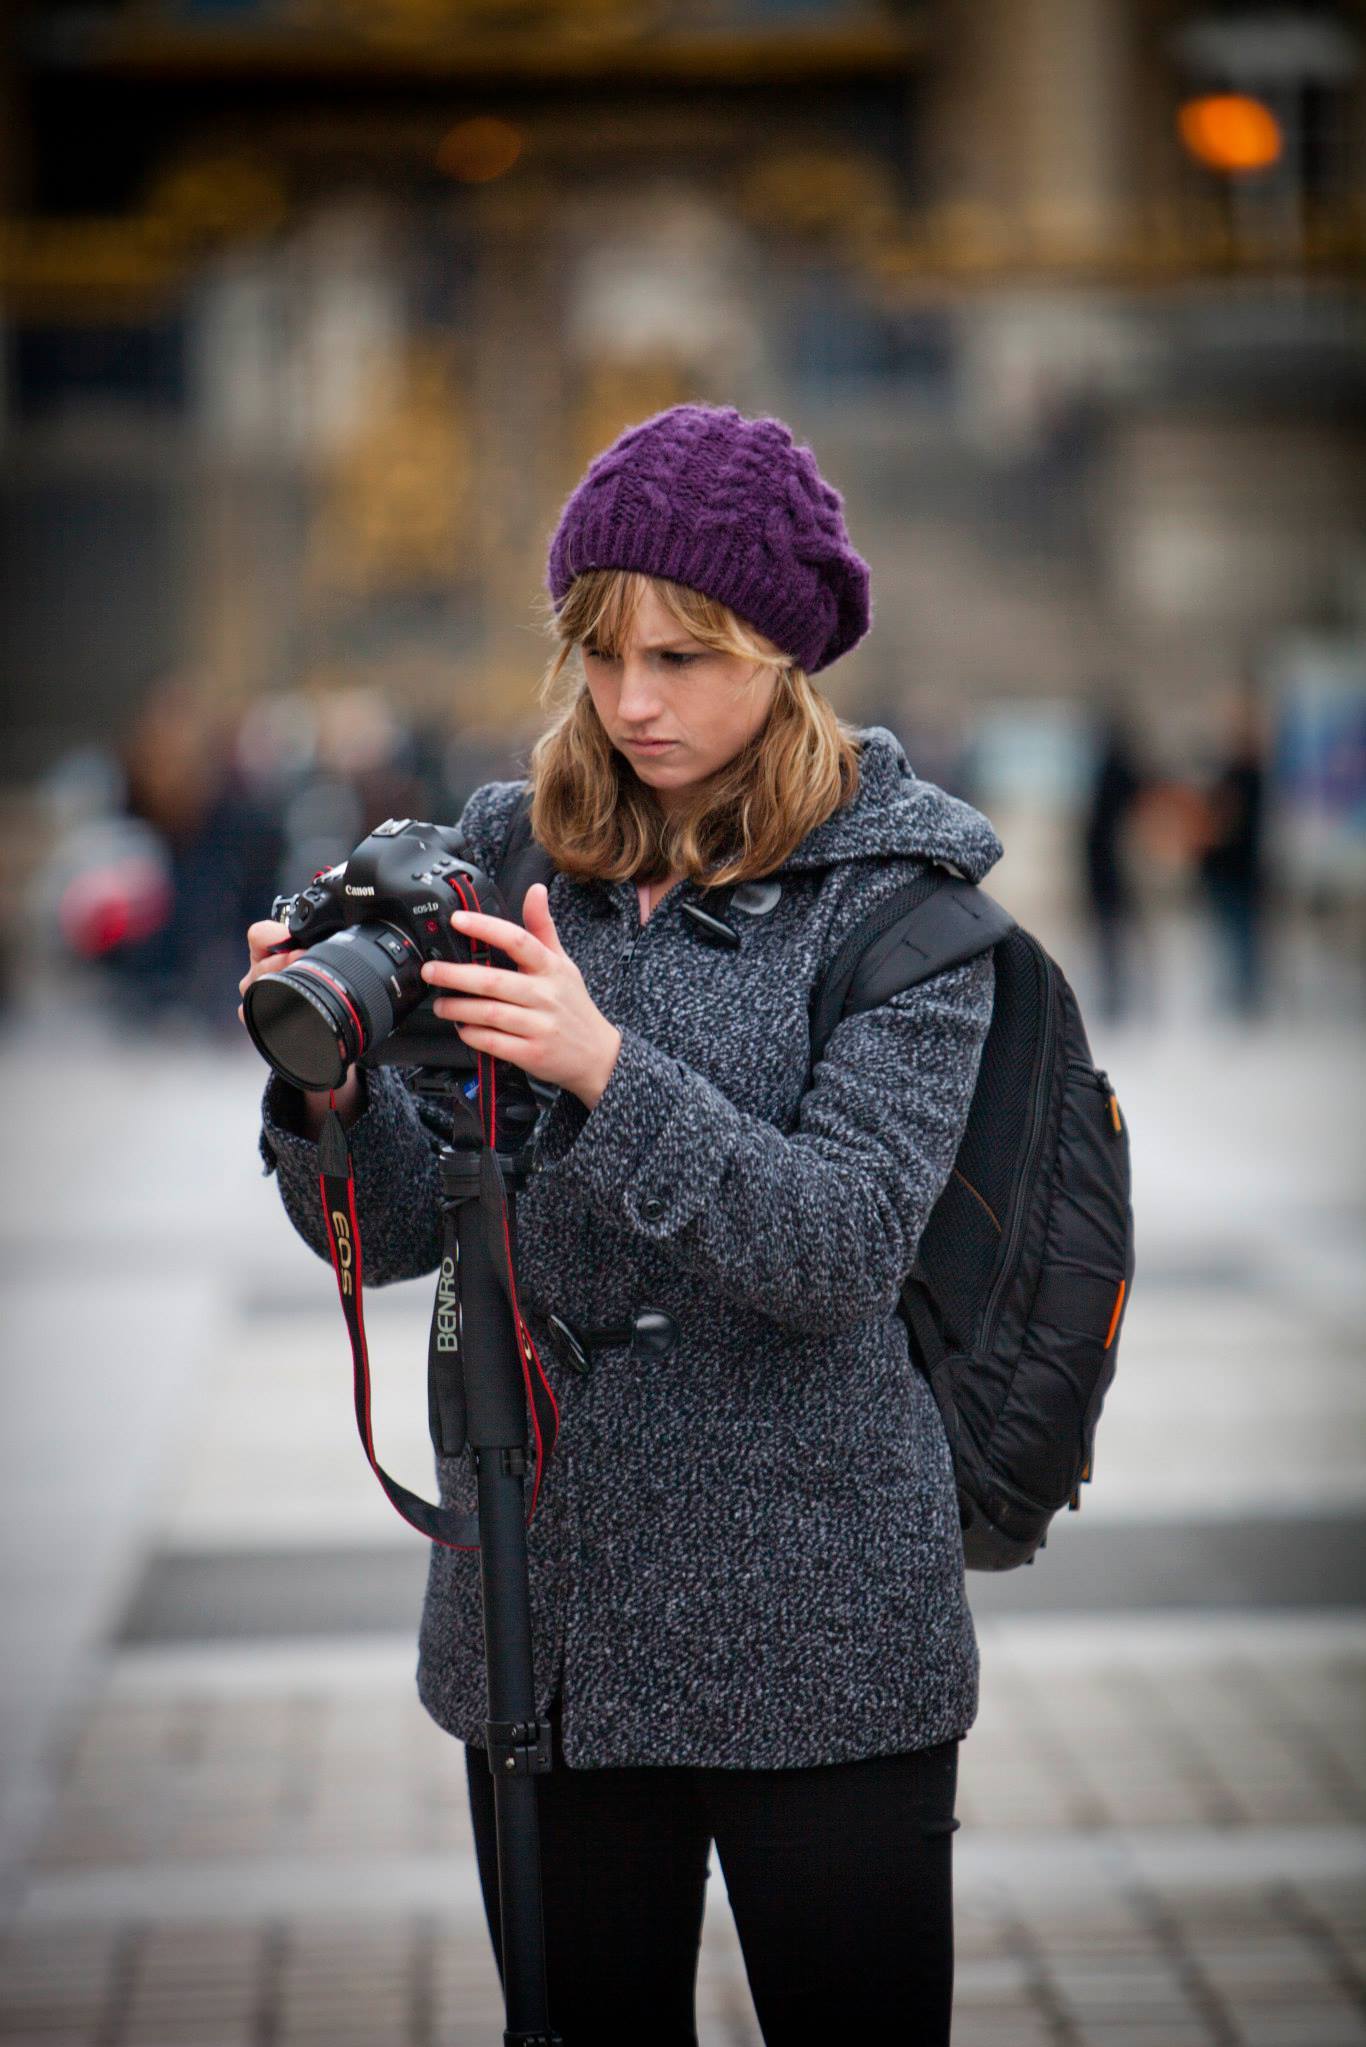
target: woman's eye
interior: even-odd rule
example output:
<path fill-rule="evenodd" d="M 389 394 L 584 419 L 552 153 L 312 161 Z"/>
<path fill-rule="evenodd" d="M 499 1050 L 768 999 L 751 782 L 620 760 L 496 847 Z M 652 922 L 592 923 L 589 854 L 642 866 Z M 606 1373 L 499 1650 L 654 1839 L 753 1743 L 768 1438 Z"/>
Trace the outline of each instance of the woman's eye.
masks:
<path fill-rule="evenodd" d="M 699 654 L 666 649 L 660 651 L 659 658 L 663 663 L 677 667 L 687 666 L 702 658 Z M 618 656 L 584 644 L 581 650 L 584 658 L 603 661 L 615 661 Z"/>

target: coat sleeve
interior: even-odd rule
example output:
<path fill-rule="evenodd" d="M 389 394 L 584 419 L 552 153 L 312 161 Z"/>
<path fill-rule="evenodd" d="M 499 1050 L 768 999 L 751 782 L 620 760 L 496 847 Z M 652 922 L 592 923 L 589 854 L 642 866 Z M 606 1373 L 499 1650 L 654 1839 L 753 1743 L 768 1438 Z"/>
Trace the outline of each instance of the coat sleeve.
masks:
<path fill-rule="evenodd" d="M 439 1108 L 413 1095 L 405 1068 L 384 1067 L 359 1070 L 365 1106 L 348 1131 L 367 1284 L 382 1285 L 428 1273 L 439 1264 L 439 1179 L 434 1145 L 449 1133 L 449 1120 Z M 265 1175 L 275 1174 L 284 1208 L 294 1228 L 319 1257 L 330 1262 L 319 1187 L 317 1142 L 306 1134 L 302 1092 L 272 1072 L 262 1097 L 260 1145 Z M 524 782 L 496 781 L 481 785 L 469 798 L 458 823 L 468 857 L 489 873 L 496 865 L 504 829 Z"/>
<path fill-rule="evenodd" d="M 964 1131 L 993 1007 L 995 965 L 987 952 L 840 1023 L 832 1030 L 790 1134 L 739 1109 L 705 1077 L 626 1026 L 609 1084 L 592 1110 L 565 1093 L 544 1113 L 537 1138 L 540 1169 L 568 1194 L 674 1252 L 705 1283 L 795 1332 L 826 1332 L 894 1312 L 926 1221 L 948 1179 Z"/>

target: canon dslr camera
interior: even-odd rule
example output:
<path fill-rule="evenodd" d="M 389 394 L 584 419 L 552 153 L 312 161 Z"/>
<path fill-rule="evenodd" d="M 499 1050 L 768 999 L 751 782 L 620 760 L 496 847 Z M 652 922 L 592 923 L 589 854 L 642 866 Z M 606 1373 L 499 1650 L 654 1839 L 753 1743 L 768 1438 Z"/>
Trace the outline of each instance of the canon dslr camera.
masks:
<path fill-rule="evenodd" d="M 307 957 L 249 984 L 244 997 L 245 1022 L 255 1045 L 276 1072 L 301 1089 L 324 1090 L 341 1085 L 349 1066 L 383 1045 L 430 993 L 420 973 L 425 960 L 470 961 L 471 946 L 450 924 L 451 911 L 461 907 L 506 915 L 499 893 L 487 875 L 462 857 L 458 831 L 408 819 L 390 819 L 376 828 L 342 864 L 320 872 L 309 886 L 292 896 L 275 898 L 272 915 L 287 926 L 291 937 L 278 950 L 307 949 Z M 422 1049 L 415 1035 L 412 1064 L 421 1063 Z M 443 1035 L 456 1048 L 459 1038 L 448 1026 Z"/>

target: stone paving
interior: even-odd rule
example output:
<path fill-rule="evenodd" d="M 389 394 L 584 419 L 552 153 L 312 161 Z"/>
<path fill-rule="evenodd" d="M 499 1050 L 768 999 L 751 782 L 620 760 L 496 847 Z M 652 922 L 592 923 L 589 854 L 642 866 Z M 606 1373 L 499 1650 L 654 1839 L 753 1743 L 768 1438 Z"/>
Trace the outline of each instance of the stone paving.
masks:
<path fill-rule="evenodd" d="M 955 1871 L 957 1950 L 955 2042 L 974 2047 L 1345 2047 L 1366 2037 L 1366 1631 L 1354 1617 L 1309 1614 L 999 1620 L 982 1623 L 983 1709 L 963 1749 Z M 406 1641 L 126 1651 L 114 1661 L 67 1760 L 63 1791 L 33 1856 L 26 1895 L 0 1950 L 0 2041 L 60 2047 L 290 2047 L 321 2040 L 367 2047 L 430 2047 L 497 2040 L 502 2012 L 479 1901 L 458 1750 L 416 1705 Z M 699 2039 L 707 2047 L 759 2041 L 719 1871 L 709 1902 L 699 1978 Z"/>

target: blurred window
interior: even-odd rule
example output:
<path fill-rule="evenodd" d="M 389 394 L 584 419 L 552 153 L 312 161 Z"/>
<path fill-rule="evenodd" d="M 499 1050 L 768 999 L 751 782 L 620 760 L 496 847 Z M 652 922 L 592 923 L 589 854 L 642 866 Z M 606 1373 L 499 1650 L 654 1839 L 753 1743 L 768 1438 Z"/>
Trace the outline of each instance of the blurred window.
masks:
<path fill-rule="evenodd" d="M 12 342 L 13 398 L 17 417 L 25 420 L 45 416 L 84 402 L 127 404 L 141 408 L 173 411 L 183 407 L 186 395 L 184 325 L 179 319 L 158 324 L 103 326 L 17 325 Z"/>
<path fill-rule="evenodd" d="M 858 300 L 849 274 L 820 272 L 801 281 L 780 318 L 777 344 L 788 376 L 812 398 L 841 390 L 852 383 L 890 384 L 908 393 L 945 398 L 954 366 L 953 329 L 947 317 L 933 310 L 886 311 Z"/>

